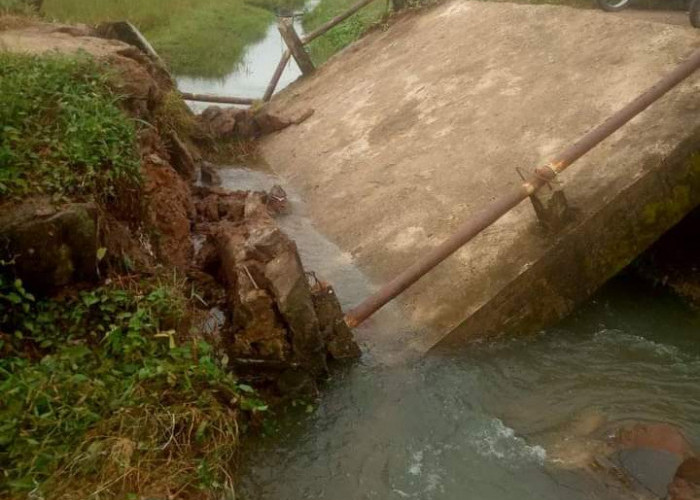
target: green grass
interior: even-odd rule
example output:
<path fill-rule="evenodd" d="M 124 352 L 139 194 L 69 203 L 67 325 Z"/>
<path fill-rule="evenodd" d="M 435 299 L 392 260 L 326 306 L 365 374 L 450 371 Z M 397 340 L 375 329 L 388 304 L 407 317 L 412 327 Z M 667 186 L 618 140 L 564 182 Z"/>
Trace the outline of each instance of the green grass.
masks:
<path fill-rule="evenodd" d="M 240 414 L 266 410 L 251 388 L 238 382 L 225 367 L 226 361 L 206 341 L 192 337 L 187 330 L 187 301 L 177 280 L 133 282 L 126 287 L 106 287 L 74 293 L 61 298 L 37 300 L 23 288 L 22 283 L 11 278 L 7 266 L 0 267 L 0 498 L 76 498 L 165 498 L 167 492 L 181 492 L 180 498 L 220 498 L 232 489 L 231 475 L 238 443 Z"/>
<path fill-rule="evenodd" d="M 134 123 L 119 109 L 117 97 L 110 91 L 104 71 L 89 57 L 33 56 L 0 52 L 0 200 L 40 193 L 78 198 L 93 197 L 105 203 L 118 196 L 121 189 L 132 189 L 140 183 L 138 155 L 136 151 Z"/>
<path fill-rule="evenodd" d="M 195 0 L 45 0 L 44 11 L 48 17 L 69 22 L 82 22 L 95 24 L 100 22 L 129 19 L 140 29 L 170 66 L 175 74 L 183 76 L 206 77 L 222 77 L 234 70 L 243 55 L 246 46 L 262 38 L 274 17 L 273 11 L 288 10 L 303 5 L 303 0 Z"/>
<path fill-rule="evenodd" d="M 367 30 L 383 20 L 388 12 L 388 3 L 384 0 L 376 0 L 354 15 L 312 42 L 309 46 L 309 51 L 313 61 L 317 65 L 322 64 L 331 56 L 363 35 Z M 345 11 L 358 0 L 321 0 L 317 7 L 306 15 L 303 20 L 304 29 L 309 32 L 339 14 Z"/>
<path fill-rule="evenodd" d="M 35 9 L 27 0 L 0 0 L 0 15 L 6 14 L 15 15 L 15 14 L 22 15 L 32 15 L 36 14 Z"/>

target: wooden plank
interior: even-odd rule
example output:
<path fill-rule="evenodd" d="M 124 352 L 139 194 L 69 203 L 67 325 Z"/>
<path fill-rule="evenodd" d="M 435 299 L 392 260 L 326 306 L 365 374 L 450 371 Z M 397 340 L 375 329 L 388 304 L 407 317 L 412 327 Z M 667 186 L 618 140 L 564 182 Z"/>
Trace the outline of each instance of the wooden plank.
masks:
<path fill-rule="evenodd" d="M 184 92 L 181 92 L 182 99 L 194 101 L 229 104 L 252 105 L 256 99 L 238 97 L 220 96 L 208 94 L 196 94 Z"/>
<path fill-rule="evenodd" d="M 270 101 L 271 98 L 283 73 L 283 72 L 287 65 L 291 56 L 290 50 L 286 50 L 282 56 L 274 73 L 267 87 L 263 97 L 263 101 L 266 102 Z"/>
<path fill-rule="evenodd" d="M 351 16 L 374 0 L 360 0 L 344 13 L 340 14 L 307 34 L 303 38 L 303 43 L 306 44 L 329 30 L 338 24 Z"/>
<path fill-rule="evenodd" d="M 279 31 L 288 48 L 298 65 L 303 75 L 308 75 L 314 72 L 314 66 L 304 47 L 303 43 L 297 34 L 293 27 L 291 18 L 280 18 L 278 24 Z"/>

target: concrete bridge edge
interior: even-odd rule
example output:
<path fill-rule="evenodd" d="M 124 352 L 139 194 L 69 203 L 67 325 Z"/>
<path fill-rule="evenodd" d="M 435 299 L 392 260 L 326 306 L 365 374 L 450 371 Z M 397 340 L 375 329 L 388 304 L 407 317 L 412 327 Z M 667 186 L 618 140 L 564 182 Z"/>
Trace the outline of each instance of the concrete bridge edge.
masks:
<path fill-rule="evenodd" d="M 564 318 L 608 280 L 613 277 L 700 203 L 700 125 L 665 158 L 649 158 L 656 164 L 649 167 L 645 174 L 628 186 L 602 208 L 580 220 L 555 238 L 546 255 L 520 274 L 489 301 L 429 349 L 434 352 L 476 339 L 492 338 L 507 334 L 528 334 L 536 332 Z"/>

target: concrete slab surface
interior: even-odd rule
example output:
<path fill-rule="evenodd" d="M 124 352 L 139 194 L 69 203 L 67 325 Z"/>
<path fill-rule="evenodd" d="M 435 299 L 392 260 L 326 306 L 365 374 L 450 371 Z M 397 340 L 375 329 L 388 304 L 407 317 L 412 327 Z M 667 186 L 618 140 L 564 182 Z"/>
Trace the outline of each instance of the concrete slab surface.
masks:
<path fill-rule="evenodd" d="M 458 224 L 503 191 L 520 183 L 515 167 L 530 171 L 635 97 L 700 46 L 700 32 L 689 27 L 566 7 L 454 0 L 421 13 L 406 15 L 384 31 L 377 30 L 335 57 L 314 74 L 283 91 L 273 102 L 272 108 L 293 117 L 312 107 L 316 113 L 308 120 L 265 139 L 261 147 L 265 161 L 301 194 L 318 229 L 354 258 L 358 266 L 379 286 L 450 235 Z M 700 125 L 700 75 L 696 74 L 566 171 L 560 178 L 568 199 L 578 211 L 577 219 L 562 233 L 552 237 L 541 233 L 530 203 L 522 203 L 411 288 L 398 301 L 414 330 L 400 340 L 405 346 L 423 353 L 439 342 L 457 341 L 503 331 L 531 331 L 564 316 L 698 202 L 700 195 L 694 184 L 698 173 L 687 162 L 688 155 L 697 148 Z"/>

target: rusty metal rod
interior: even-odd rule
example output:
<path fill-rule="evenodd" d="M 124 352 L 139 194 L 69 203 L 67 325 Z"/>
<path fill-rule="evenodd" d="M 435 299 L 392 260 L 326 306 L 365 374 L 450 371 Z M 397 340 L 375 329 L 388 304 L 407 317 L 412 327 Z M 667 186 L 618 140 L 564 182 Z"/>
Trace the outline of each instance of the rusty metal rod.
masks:
<path fill-rule="evenodd" d="M 700 67 L 700 49 L 697 49 L 683 62 L 656 83 L 601 124 L 590 131 L 547 164 L 536 168 L 534 174 L 521 185 L 499 197 L 462 224 L 454 234 L 437 247 L 417 261 L 371 296 L 347 313 L 345 320 L 348 326 L 352 328 L 360 324 L 393 299 L 408 288 L 441 262 L 521 202 L 526 199 L 574 162 L 637 115 L 694 72 Z"/>
<path fill-rule="evenodd" d="M 208 94 L 198 94 L 183 92 L 181 92 L 182 98 L 186 100 L 216 103 L 248 105 L 252 105 L 255 101 L 255 99 L 238 97 L 221 96 Z"/>
<path fill-rule="evenodd" d="M 287 49 L 283 54 L 267 87 L 263 97 L 263 101 L 266 102 L 270 101 L 271 98 L 283 73 L 283 72 L 287 65 L 291 56 L 291 52 Z"/>
<path fill-rule="evenodd" d="M 360 0 L 343 13 L 338 15 L 309 33 L 302 37 L 302 42 L 305 44 L 320 36 L 338 24 L 351 16 L 374 0 Z"/>

